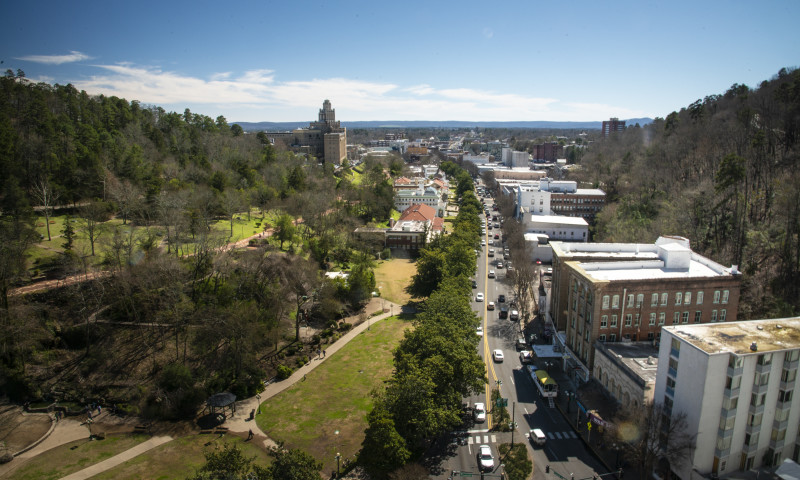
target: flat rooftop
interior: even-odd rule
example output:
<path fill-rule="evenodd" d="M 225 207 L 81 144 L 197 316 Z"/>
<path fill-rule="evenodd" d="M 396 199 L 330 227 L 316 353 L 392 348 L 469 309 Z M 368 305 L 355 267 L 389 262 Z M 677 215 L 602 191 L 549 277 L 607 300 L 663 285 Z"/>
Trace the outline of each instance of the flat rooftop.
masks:
<path fill-rule="evenodd" d="M 597 280 L 613 281 L 618 280 L 637 280 L 660 279 L 687 278 L 714 277 L 723 276 L 727 274 L 698 261 L 692 260 L 686 269 L 679 269 L 667 268 L 663 261 L 656 259 L 647 261 L 578 263 L 578 266 L 583 269 L 587 276 Z"/>
<path fill-rule="evenodd" d="M 768 352 L 800 348 L 800 316 L 789 318 L 757 320 L 688 325 L 663 326 L 663 329 L 691 344 L 703 351 L 710 354 L 728 352 L 740 355 L 758 354 Z M 755 342 L 757 350 L 751 350 L 751 345 Z"/>
<path fill-rule="evenodd" d="M 596 352 L 604 354 L 610 358 L 616 363 L 622 365 L 637 377 L 647 383 L 654 383 L 655 381 L 658 364 L 658 348 L 653 345 L 652 342 L 612 342 L 608 343 L 598 342 L 595 345 L 597 349 Z"/>
<path fill-rule="evenodd" d="M 530 214 L 530 225 L 561 225 L 584 226 L 588 226 L 586 220 L 581 217 L 573 217 L 553 215 L 538 215 Z"/>

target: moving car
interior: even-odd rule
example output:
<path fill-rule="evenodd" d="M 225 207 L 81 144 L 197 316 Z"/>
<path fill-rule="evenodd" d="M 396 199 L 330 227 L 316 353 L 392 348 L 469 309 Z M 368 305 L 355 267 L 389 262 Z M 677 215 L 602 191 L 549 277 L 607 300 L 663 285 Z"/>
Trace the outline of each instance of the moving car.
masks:
<path fill-rule="evenodd" d="M 504 294 L 500 294 L 498 297 L 498 303 L 504 303 L 506 300 L 506 298 Z"/>
<path fill-rule="evenodd" d="M 494 460 L 489 445 L 481 445 L 477 454 L 479 470 L 484 471 L 490 471 L 494 469 Z"/>
<path fill-rule="evenodd" d="M 493 301 L 489 301 L 487 306 L 487 310 L 494 310 L 495 308 L 495 303 Z"/>
<path fill-rule="evenodd" d="M 530 429 L 530 441 L 535 445 L 540 446 L 544 445 L 546 441 L 546 437 L 544 433 L 541 429 Z"/>
<path fill-rule="evenodd" d="M 494 249 L 491 249 L 491 247 L 488 251 L 488 256 L 490 257 L 494 257 L 495 253 Z M 492 242 L 490 239 L 490 244 L 491 246 Z"/>
<path fill-rule="evenodd" d="M 476 330 L 476 334 L 479 336 L 483 336 L 483 330 L 481 326 L 478 326 Z"/>
<path fill-rule="evenodd" d="M 478 285 L 476 280 L 472 280 L 472 289 L 477 288 Z"/>
<path fill-rule="evenodd" d="M 489 278 L 495 278 L 496 276 L 495 271 L 493 270 L 489 270 L 488 277 Z"/>
<path fill-rule="evenodd" d="M 484 301 L 484 297 L 483 293 L 478 293 L 476 296 L 476 302 L 482 302 Z"/>
<path fill-rule="evenodd" d="M 499 310 L 499 315 L 498 315 L 500 319 L 507 319 L 508 317 L 508 311 L 509 313 L 508 307 L 504 306 L 501 306 Z"/>
<path fill-rule="evenodd" d="M 484 422 L 486 419 L 486 412 L 485 407 L 483 403 L 475 403 L 473 407 L 473 415 L 475 422 Z"/>
<path fill-rule="evenodd" d="M 498 363 L 502 363 L 504 360 L 504 355 L 501 349 L 495 349 L 492 354 L 494 361 Z"/>
<path fill-rule="evenodd" d="M 484 246 L 486 245 L 486 240 L 484 239 L 481 240 L 481 245 Z"/>
<path fill-rule="evenodd" d="M 497 266 L 498 269 L 500 269 L 504 268 L 504 265 L 502 261 L 498 261 L 496 266 Z"/>

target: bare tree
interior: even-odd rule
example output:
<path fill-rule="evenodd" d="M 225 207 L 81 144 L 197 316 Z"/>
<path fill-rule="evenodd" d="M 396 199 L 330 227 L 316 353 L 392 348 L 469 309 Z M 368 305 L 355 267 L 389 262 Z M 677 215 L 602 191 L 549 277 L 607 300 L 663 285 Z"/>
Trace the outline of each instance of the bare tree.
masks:
<path fill-rule="evenodd" d="M 241 211 L 245 203 L 245 196 L 240 190 L 228 189 L 222 194 L 220 201 L 222 210 L 223 210 L 230 223 L 230 237 L 233 237 L 233 231 L 235 214 Z"/>
<path fill-rule="evenodd" d="M 49 222 L 51 212 L 59 197 L 59 193 L 51 186 L 48 180 L 44 178 L 35 183 L 32 188 L 32 195 L 42 208 L 44 214 L 48 238 L 48 241 L 51 241 L 50 223 Z"/>
<path fill-rule="evenodd" d="M 662 403 L 648 403 L 635 410 L 629 410 L 619 425 L 617 432 L 618 440 L 622 442 L 623 456 L 630 464 L 637 465 L 641 480 L 652 478 L 654 473 L 658 473 L 663 478 L 670 471 L 655 471 L 659 469 L 680 466 L 688 459 L 695 447 L 696 437 L 687 432 L 688 425 L 686 413 L 682 412 L 671 413 Z"/>
<path fill-rule="evenodd" d="M 142 195 L 141 190 L 127 180 L 120 181 L 109 172 L 107 175 L 107 185 L 110 196 L 116 203 L 124 225 L 137 209 Z"/>
<path fill-rule="evenodd" d="M 83 230 L 89 240 L 91 249 L 91 256 L 95 256 L 95 244 L 102 234 L 102 223 L 107 220 L 107 211 L 104 203 L 97 201 L 88 201 L 81 209 L 81 216 L 83 220 Z"/>

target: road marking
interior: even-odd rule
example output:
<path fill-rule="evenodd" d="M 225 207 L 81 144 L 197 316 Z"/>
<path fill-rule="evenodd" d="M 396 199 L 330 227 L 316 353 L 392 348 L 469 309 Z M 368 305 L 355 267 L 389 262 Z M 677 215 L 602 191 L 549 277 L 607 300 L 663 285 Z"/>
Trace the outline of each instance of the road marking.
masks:
<path fill-rule="evenodd" d="M 489 441 L 489 437 L 488 435 L 484 435 L 483 438 L 483 443 L 488 443 Z"/>
<path fill-rule="evenodd" d="M 554 439 L 555 438 L 552 432 L 547 432 L 547 436 L 551 439 Z"/>
<path fill-rule="evenodd" d="M 491 441 L 492 443 L 496 443 L 497 442 L 496 437 L 496 435 L 491 435 Z"/>
<path fill-rule="evenodd" d="M 555 432 L 555 434 L 557 438 L 558 439 L 562 439 L 561 433 L 559 432 Z"/>
<path fill-rule="evenodd" d="M 528 411 L 527 408 L 523 407 L 523 411 L 524 410 L 526 415 L 530 413 Z"/>
<path fill-rule="evenodd" d="M 468 437 L 468 445 L 472 445 L 473 443 L 473 439 L 470 435 L 470 437 Z"/>
<path fill-rule="evenodd" d="M 569 433 L 572 439 L 573 438 L 578 438 L 578 436 L 574 431 L 570 431 Z"/>
<path fill-rule="evenodd" d="M 489 431 L 489 429 L 474 429 L 473 430 L 469 430 L 466 432 L 471 434 L 474 433 L 488 433 Z"/>
<path fill-rule="evenodd" d="M 513 386 L 514 384 L 515 386 L 515 383 L 513 379 L 513 375 L 510 379 L 510 380 Z"/>

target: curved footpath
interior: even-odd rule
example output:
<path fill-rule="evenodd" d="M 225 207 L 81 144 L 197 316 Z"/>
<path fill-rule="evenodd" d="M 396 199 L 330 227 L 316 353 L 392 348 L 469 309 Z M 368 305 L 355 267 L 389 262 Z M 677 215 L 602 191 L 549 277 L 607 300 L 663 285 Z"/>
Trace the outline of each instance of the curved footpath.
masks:
<path fill-rule="evenodd" d="M 258 408 L 259 400 L 263 402 L 276 395 L 296 383 L 366 329 L 373 323 L 402 312 L 402 306 L 374 297 L 365 308 L 367 316 L 381 310 L 384 305 L 387 310 L 354 327 L 334 343 L 327 346 L 325 358 L 313 358 L 309 363 L 298 369 L 286 380 L 270 383 L 259 395 L 236 402 L 236 413 L 225 421 L 224 425 L 230 432 L 248 434 L 251 429 L 255 437 L 267 448 L 277 444 L 258 427 L 254 420 L 250 421 L 250 411 Z M 57 423 L 37 445 L 21 454 L 13 461 L 0 466 L 0 478 L 24 464 L 24 460 L 44 453 L 50 449 L 74 441 L 87 438 L 88 430 L 85 422 L 69 419 L 63 419 Z M 174 438 L 170 436 L 154 436 L 149 440 L 117 455 L 67 476 L 61 480 L 81 480 L 89 478 L 135 457 Z M 109 414 L 105 410 L 101 417 L 95 417 L 96 423 Z"/>

